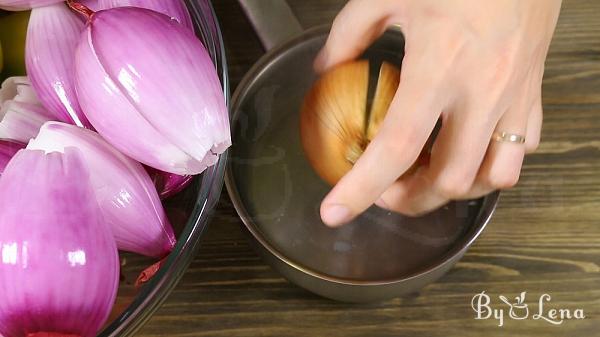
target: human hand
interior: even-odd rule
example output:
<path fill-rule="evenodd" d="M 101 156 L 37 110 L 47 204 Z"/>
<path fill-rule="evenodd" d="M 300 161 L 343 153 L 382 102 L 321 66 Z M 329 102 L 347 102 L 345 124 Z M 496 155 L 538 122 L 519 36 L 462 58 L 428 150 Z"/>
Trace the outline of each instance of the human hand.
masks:
<path fill-rule="evenodd" d="M 400 85 L 379 132 L 349 173 L 343 177 L 321 204 L 321 217 L 328 226 L 339 226 L 351 220 L 374 203 L 381 207 L 409 215 L 418 215 L 438 208 L 450 200 L 476 198 L 495 190 L 513 187 L 518 181 L 524 155 L 535 150 L 539 144 L 542 121 L 541 88 L 545 60 L 561 6 L 561 0 L 502 0 L 488 1 L 466 0 L 351 0 L 335 20 L 327 43 L 315 61 L 315 69 L 320 72 L 357 57 L 391 25 L 400 25 L 406 40 Z M 407 176 L 401 176 L 414 163 L 440 117 L 443 124 L 432 149 L 430 163 Z M 525 143 L 493 140 L 502 132 L 525 137 Z"/>

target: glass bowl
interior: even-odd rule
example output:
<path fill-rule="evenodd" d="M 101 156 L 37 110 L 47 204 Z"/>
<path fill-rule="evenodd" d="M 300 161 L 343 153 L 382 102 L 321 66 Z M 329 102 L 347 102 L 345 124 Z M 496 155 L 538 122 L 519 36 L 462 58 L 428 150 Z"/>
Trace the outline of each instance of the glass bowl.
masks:
<path fill-rule="evenodd" d="M 108 323 L 100 333 L 100 337 L 133 336 L 160 306 L 180 280 L 198 250 L 200 239 L 206 228 L 217 203 L 222 189 L 227 153 L 223 153 L 219 158 L 218 162 L 199 176 L 182 192 L 164 202 L 164 206 L 178 238 L 177 244 L 160 269 L 151 280 L 139 289 L 134 286 L 135 281 L 140 272 L 156 261 L 133 254 L 121 253 L 121 278 L 118 296 Z M 225 53 L 220 28 L 210 0 L 185 0 L 193 20 L 198 37 L 202 40 L 217 69 L 229 107 L 229 86 Z"/>

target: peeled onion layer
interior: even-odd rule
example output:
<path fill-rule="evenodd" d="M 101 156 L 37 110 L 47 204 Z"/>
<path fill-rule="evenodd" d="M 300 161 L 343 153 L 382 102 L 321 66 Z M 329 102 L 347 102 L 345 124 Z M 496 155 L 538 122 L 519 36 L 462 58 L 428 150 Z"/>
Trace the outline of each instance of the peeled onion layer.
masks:
<path fill-rule="evenodd" d="M 56 120 L 84 127 L 91 128 L 91 125 L 84 114 L 79 104 L 75 90 L 74 75 L 74 58 L 76 45 L 84 28 L 84 22 L 62 2 L 52 5 L 33 9 L 30 17 L 27 34 L 25 60 L 28 75 L 41 103 L 52 115 Z"/>
<path fill-rule="evenodd" d="M 172 227 L 166 215 L 152 181 L 142 165 L 122 154 L 93 131 L 60 122 L 48 122 L 41 129 L 37 137 L 29 142 L 27 148 L 41 150 L 48 152 L 57 151 L 61 152 L 70 147 L 79 149 L 89 168 L 91 182 L 104 218 L 112 229 L 119 249 L 157 258 L 161 258 L 167 255 L 173 248 L 176 242 Z"/>
<path fill-rule="evenodd" d="M 21 149 L 25 147 L 25 144 L 20 143 L 10 140 L 0 139 L 0 177 L 3 173 L 5 168 L 8 164 L 14 155 Z"/>
<path fill-rule="evenodd" d="M 42 7 L 62 2 L 65 0 L 0 0 L 0 9 L 11 11 L 22 11 L 38 7 Z"/>
<path fill-rule="evenodd" d="M 194 30 L 191 17 L 183 0 L 98 0 L 98 5 L 96 6 L 100 9 L 106 9 L 118 7 L 124 7 L 129 6 L 150 9 L 176 19 L 180 23 L 189 29 L 193 32 Z"/>
<path fill-rule="evenodd" d="M 68 148 L 62 153 L 55 152 L 47 154 L 36 150 L 22 150 L 17 153 L 0 178 L 0 246 L 2 258 L 0 264 L 0 335 L 10 337 L 16 336 L 73 335 L 84 337 L 94 337 L 106 320 L 116 297 L 119 278 L 119 264 L 117 248 L 110 228 L 105 224 L 90 183 L 88 170 L 83 157 L 78 149 Z"/>
<path fill-rule="evenodd" d="M 137 161 L 162 171 L 182 175 L 196 175 L 217 162 L 218 156 L 231 145 L 228 116 L 224 97 L 216 70 L 205 48 L 192 32 L 166 15 L 142 8 L 120 7 L 97 12 L 91 17 L 76 51 L 76 84 L 79 101 L 92 125 L 103 137 L 119 150 Z"/>

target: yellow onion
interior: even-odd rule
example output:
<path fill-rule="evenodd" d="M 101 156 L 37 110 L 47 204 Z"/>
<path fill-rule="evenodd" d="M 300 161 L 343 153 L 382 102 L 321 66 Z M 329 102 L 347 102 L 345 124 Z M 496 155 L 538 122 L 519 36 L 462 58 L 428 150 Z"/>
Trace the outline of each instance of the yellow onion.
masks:
<path fill-rule="evenodd" d="M 368 60 L 362 60 L 342 64 L 323 74 L 315 83 L 305 98 L 301 114 L 300 130 L 303 148 L 308 160 L 319 176 L 329 184 L 335 185 L 352 167 L 377 133 L 398 87 L 400 78 L 400 70 L 395 66 L 385 62 L 380 67 L 378 76 L 374 85 L 374 90 L 370 90 L 370 65 Z M 374 92 L 372 100 L 368 98 L 370 91 Z"/>

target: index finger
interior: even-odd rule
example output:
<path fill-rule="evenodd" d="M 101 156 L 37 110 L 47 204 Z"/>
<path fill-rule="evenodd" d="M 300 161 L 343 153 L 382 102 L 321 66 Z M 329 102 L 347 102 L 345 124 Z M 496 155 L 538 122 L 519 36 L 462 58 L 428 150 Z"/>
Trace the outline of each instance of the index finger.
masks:
<path fill-rule="evenodd" d="M 437 96 L 439 91 L 435 89 L 440 81 L 434 77 L 422 76 L 431 71 L 421 72 L 421 68 L 407 62 L 408 55 L 402 68 L 407 70 L 402 73 L 399 87 L 379 132 L 356 163 L 350 172 L 344 176 L 327 196 L 321 204 L 321 217 L 324 223 L 331 227 L 339 226 L 348 222 L 372 205 L 383 193 L 386 189 L 411 167 L 418 157 L 428 138 L 435 126 L 442 109 L 440 101 Z"/>
<path fill-rule="evenodd" d="M 350 0 L 337 16 L 334 21 L 329 35 L 325 45 L 319 53 L 315 61 L 315 71 L 322 72 L 338 64 L 354 59 L 364 52 L 370 44 L 383 34 L 389 24 L 389 12 L 401 11 L 401 6 L 404 2 L 378 2 L 375 6 L 372 0 Z M 395 23 L 401 23 L 398 18 Z"/>

